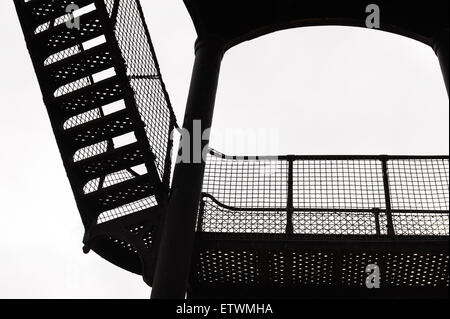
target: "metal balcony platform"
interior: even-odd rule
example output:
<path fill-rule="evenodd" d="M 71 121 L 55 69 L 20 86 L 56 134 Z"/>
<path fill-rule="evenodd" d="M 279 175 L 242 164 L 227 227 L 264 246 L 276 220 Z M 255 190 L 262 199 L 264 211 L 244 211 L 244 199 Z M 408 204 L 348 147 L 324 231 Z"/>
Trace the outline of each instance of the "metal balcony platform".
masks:
<path fill-rule="evenodd" d="M 448 297 L 449 275 L 449 157 L 363 156 L 324 156 L 230 157 L 211 150 L 206 166 L 203 194 L 198 218 L 193 269 L 191 275 L 190 297 L 195 298 L 215 297 L 220 298 L 242 298 L 369 297 L 379 298 L 388 297 Z M 380 289 L 367 289 L 366 283 L 368 265 L 378 265 L 381 276 Z"/>

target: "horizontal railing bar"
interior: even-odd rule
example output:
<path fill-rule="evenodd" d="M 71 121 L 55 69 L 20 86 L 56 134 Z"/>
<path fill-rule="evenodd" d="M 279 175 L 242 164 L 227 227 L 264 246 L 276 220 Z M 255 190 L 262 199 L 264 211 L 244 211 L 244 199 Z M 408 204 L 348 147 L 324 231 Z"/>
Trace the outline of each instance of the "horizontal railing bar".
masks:
<path fill-rule="evenodd" d="M 268 207 L 248 208 L 250 207 L 240 208 L 228 205 L 222 203 L 210 194 L 206 193 L 202 193 L 202 198 L 207 198 L 211 200 L 220 207 L 223 208 L 234 211 L 251 212 L 285 212 L 287 211 L 286 207 L 282 207 L 278 208 L 274 207 Z M 296 212 L 312 212 L 335 213 L 373 213 L 374 208 L 368 209 L 356 209 L 334 208 L 295 208 L 294 206 L 293 211 Z M 416 213 L 427 214 L 450 214 L 450 210 L 408 210 L 392 209 L 391 212 L 395 214 L 395 213 L 418 214 Z M 386 213 L 386 209 L 382 209 L 376 208 L 380 213 Z"/>
<path fill-rule="evenodd" d="M 394 210 L 394 209 L 390 211 L 393 213 L 398 213 L 415 214 L 419 213 L 426 214 L 449 214 L 450 212 L 449 210 L 400 210 L 398 209 Z"/>
<path fill-rule="evenodd" d="M 450 156 L 442 155 L 388 155 L 384 157 L 388 160 L 410 160 L 408 159 L 414 160 L 418 159 L 441 160 L 450 160 Z"/>
<path fill-rule="evenodd" d="M 379 235 L 374 234 L 370 235 L 338 234 L 305 234 L 295 233 L 288 236 L 284 233 L 253 233 L 219 232 L 198 232 L 196 235 L 204 241 L 212 240 L 217 243 L 219 239 L 221 244 L 225 244 L 230 241 L 235 249 L 237 240 L 243 243 L 250 240 L 254 247 L 263 242 L 266 249 L 268 244 L 275 247 L 281 244 L 279 242 L 281 239 L 284 245 L 291 243 L 297 244 L 299 240 L 309 244 L 315 242 L 320 241 L 325 244 L 331 244 L 337 241 L 368 243 L 380 244 L 381 245 L 385 242 L 405 242 L 416 241 L 417 247 L 424 245 L 428 248 L 437 248 L 432 244 L 443 244 L 448 243 L 448 236 L 438 235 L 395 235 L 394 237 L 383 234 Z"/>
<path fill-rule="evenodd" d="M 231 206 L 224 204 L 219 201 L 213 196 L 209 194 L 205 193 L 202 193 L 201 197 L 204 198 L 208 198 L 214 202 L 214 203 L 223 208 L 234 211 L 261 211 L 280 212 L 286 212 L 286 207 L 278 208 L 239 208 Z"/>
<path fill-rule="evenodd" d="M 281 161 L 298 160 L 381 160 L 385 159 L 390 160 L 419 160 L 423 159 L 434 160 L 450 160 L 450 156 L 444 155 L 410 155 L 412 156 L 404 155 L 294 155 L 272 156 L 231 156 L 223 154 L 215 150 L 210 149 L 209 154 L 216 157 L 224 159 L 233 160 L 271 160 L 275 161 L 277 160 Z"/>

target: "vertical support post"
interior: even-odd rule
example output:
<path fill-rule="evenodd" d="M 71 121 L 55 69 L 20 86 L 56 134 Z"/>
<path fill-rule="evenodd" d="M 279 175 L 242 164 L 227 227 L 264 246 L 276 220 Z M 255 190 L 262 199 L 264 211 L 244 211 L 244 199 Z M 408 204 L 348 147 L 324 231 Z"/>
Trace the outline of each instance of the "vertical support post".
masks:
<path fill-rule="evenodd" d="M 204 207 L 205 205 L 204 200 L 202 197 L 200 200 L 200 204 L 198 216 L 197 225 L 197 232 L 203 232 L 203 228 L 204 210 L 205 209 Z"/>
<path fill-rule="evenodd" d="M 196 54 L 184 120 L 180 151 L 189 152 L 189 160 L 188 164 L 184 155 L 179 152 L 174 174 L 171 193 L 164 222 L 154 278 L 152 293 L 152 299 L 183 299 L 186 293 L 195 237 L 196 219 L 202 188 L 206 156 L 201 152 L 208 147 L 209 139 L 209 134 L 202 133 L 211 128 L 213 113 L 221 63 L 224 52 L 223 45 L 219 40 L 210 38 L 196 40 Z"/>
<path fill-rule="evenodd" d="M 287 205 L 287 214 L 286 233 L 289 234 L 293 234 L 294 231 L 293 226 L 293 214 L 294 210 L 293 199 L 293 165 L 294 159 L 292 156 L 288 156 L 288 184 Z"/>
<path fill-rule="evenodd" d="M 440 31 L 434 38 L 433 48 L 439 60 L 444 79 L 448 95 L 449 93 L 449 28 Z"/>
<path fill-rule="evenodd" d="M 380 218 L 380 209 L 376 208 L 375 207 L 372 211 L 374 215 L 375 221 L 375 223 L 376 235 L 379 236 L 381 235 Z"/>
<path fill-rule="evenodd" d="M 386 156 L 381 156 L 382 168 L 383 179 L 385 198 L 386 209 L 387 227 L 387 234 L 390 236 L 394 236 L 395 232 L 393 223 L 392 212 L 391 202 L 390 191 L 389 182 L 388 167 L 387 163 L 388 161 L 388 157 Z"/>

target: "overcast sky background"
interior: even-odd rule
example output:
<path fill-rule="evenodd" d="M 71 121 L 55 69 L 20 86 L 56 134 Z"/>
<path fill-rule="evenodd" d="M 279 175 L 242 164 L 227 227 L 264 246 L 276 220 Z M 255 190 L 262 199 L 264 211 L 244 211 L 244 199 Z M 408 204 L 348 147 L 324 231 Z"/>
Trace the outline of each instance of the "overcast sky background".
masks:
<path fill-rule="evenodd" d="M 447 96 L 437 60 L 431 48 L 415 41 L 395 35 L 371 30 L 335 27 L 318 27 L 289 30 L 272 34 L 229 50 L 224 59 L 218 91 L 211 146 L 222 152 L 234 155 L 262 153 L 267 154 L 449 154 L 449 109 Z M 0 1 L 0 38 L 3 44 L 0 55 L 0 146 L 0 298 L 149 298 L 149 290 L 140 277 L 119 269 L 92 253 L 84 255 L 81 250 L 83 229 L 50 125 L 12 1 Z M 181 0 L 143 0 L 142 4 L 161 66 L 162 73 L 178 119 L 182 121 L 193 61 L 193 44 L 196 37 L 194 28 Z M 266 137 L 266 142 L 255 147 L 252 137 Z M 233 143 L 233 135 L 242 137 L 247 132 L 249 139 L 239 138 L 240 144 Z"/>

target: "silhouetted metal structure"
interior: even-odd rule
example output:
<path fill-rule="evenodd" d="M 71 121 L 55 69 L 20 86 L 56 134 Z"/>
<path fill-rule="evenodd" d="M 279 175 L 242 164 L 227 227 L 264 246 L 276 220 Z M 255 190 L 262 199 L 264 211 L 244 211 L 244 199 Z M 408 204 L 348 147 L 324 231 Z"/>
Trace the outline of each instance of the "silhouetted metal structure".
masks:
<path fill-rule="evenodd" d="M 84 240 L 86 252 L 91 249 L 106 259 L 130 271 L 144 274 L 145 281 L 151 285 L 158 236 L 158 227 L 169 190 L 171 145 L 170 134 L 174 127 L 175 121 L 143 17 L 139 2 L 134 0 L 120 1 L 65 0 L 29 1 L 17 0 L 15 2 L 25 36 L 65 167 L 86 229 Z M 66 24 L 73 19 L 66 11 L 70 4 L 76 4 L 84 13 L 80 18 L 80 29 Z M 131 137 L 127 139 L 123 137 L 131 133 Z M 105 107 L 113 105 L 112 111 Z"/>
<path fill-rule="evenodd" d="M 91 250 L 120 267 L 143 275 L 146 282 L 153 287 L 152 298 L 182 298 L 187 291 L 189 297 L 395 297 L 402 296 L 419 297 L 448 296 L 449 164 L 449 156 L 331 156 L 229 157 L 210 149 L 206 162 L 177 164 L 171 181 L 171 133 L 177 126 L 138 0 L 14 0 L 61 154 L 86 230 L 84 240 L 86 252 Z M 194 121 L 199 120 L 204 130 L 211 127 L 221 60 L 226 50 L 242 42 L 275 31 L 292 27 L 323 25 L 365 26 L 367 2 L 361 1 L 318 1 L 312 2 L 281 0 L 185 0 L 198 34 L 194 67 L 183 127 L 194 137 Z M 448 91 L 448 2 L 430 2 L 424 7 L 400 1 L 378 1 L 382 15 L 381 29 L 410 37 L 432 46 L 439 58 Z M 369 263 L 380 266 L 382 280 L 381 289 L 366 289 L 366 267 Z M 66 11 L 74 4 L 81 8 L 74 13 L 80 24 L 78 29 L 72 14 Z M 201 146 L 208 147 L 207 139 Z"/>

